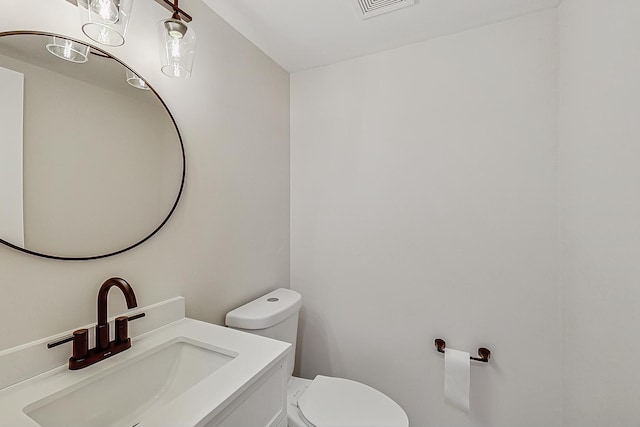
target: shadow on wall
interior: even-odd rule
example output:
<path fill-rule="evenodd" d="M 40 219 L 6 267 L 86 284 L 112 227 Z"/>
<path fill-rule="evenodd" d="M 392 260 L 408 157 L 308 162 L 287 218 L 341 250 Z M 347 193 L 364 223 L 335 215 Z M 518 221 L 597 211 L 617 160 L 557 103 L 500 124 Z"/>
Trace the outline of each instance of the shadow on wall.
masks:
<path fill-rule="evenodd" d="M 496 415 L 492 413 L 496 403 L 493 398 L 495 394 L 492 389 L 496 386 L 492 381 L 495 374 L 500 373 L 495 360 L 492 360 L 490 364 L 486 364 L 472 363 L 471 382 L 470 400 L 474 417 L 477 421 L 479 425 L 488 426 L 492 425 Z M 486 388 L 478 387 L 484 384 Z"/>
<path fill-rule="evenodd" d="M 323 326 L 321 316 L 317 315 L 310 311 L 303 305 L 300 312 L 297 340 L 294 375 L 298 377 L 313 379 L 318 374 L 332 376 L 334 371 L 332 362 L 329 351 L 330 345 L 327 332 Z M 302 352 L 304 348 L 305 350 L 305 360 L 311 361 L 310 365 L 318 366 L 317 372 L 306 372 L 302 362 Z M 306 333 L 313 337 L 312 341 L 316 346 L 315 348 L 305 349 L 305 338 Z"/>

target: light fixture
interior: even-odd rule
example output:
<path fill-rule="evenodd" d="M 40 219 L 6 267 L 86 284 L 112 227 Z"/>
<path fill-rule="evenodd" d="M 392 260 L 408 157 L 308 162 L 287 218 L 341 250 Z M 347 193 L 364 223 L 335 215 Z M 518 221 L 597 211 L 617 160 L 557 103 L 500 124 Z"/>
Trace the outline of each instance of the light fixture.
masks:
<path fill-rule="evenodd" d="M 109 46 L 119 46 L 123 45 L 125 41 L 125 37 L 133 3 L 133 0 L 77 0 L 78 7 L 80 11 L 82 22 L 82 31 L 91 39 L 101 44 Z"/>
<path fill-rule="evenodd" d="M 147 84 L 144 80 L 130 70 L 128 68 L 126 71 L 126 79 L 128 84 L 138 89 L 145 90 L 150 90 L 149 86 Z"/>
<path fill-rule="evenodd" d="M 84 44 L 69 40 L 61 37 L 51 36 L 47 45 L 46 43 L 46 49 L 52 54 L 64 60 L 76 63 L 83 63 L 87 62 L 90 48 Z"/>
<path fill-rule="evenodd" d="M 195 56 L 196 40 L 195 32 L 186 24 L 192 21 L 191 16 L 181 9 L 178 4 L 178 0 L 154 0 L 173 13 L 171 18 L 160 21 L 157 26 L 158 33 L 161 65 L 161 70 L 165 75 L 176 78 L 187 78 L 191 76 Z M 121 46 L 125 41 L 125 36 L 131 13 L 133 0 L 66 0 L 78 6 L 82 20 L 82 31 L 92 40 L 107 46 Z"/>
<path fill-rule="evenodd" d="M 193 30 L 181 19 L 181 14 L 187 22 L 192 19 L 178 8 L 178 0 L 174 0 L 173 7 L 173 14 L 171 18 L 160 21 L 157 26 L 158 32 L 161 66 L 161 70 L 166 76 L 177 78 L 187 78 L 191 76 L 193 64 L 195 56 L 196 40 L 196 36 Z"/>

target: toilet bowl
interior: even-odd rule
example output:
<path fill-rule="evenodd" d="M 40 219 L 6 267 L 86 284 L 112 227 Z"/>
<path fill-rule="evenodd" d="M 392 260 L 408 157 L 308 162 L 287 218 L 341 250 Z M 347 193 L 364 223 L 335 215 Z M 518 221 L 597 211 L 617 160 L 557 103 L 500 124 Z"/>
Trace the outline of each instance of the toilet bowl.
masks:
<path fill-rule="evenodd" d="M 299 378 L 292 376 L 294 365 L 299 311 L 302 305 L 300 294 L 292 290 L 281 288 L 231 311 L 226 316 L 227 326 L 248 332 L 291 343 L 293 348 L 287 360 L 290 377 L 287 389 L 287 410 L 289 427 L 409 427 L 408 419 L 403 409 L 390 398 L 381 392 L 367 385 L 347 379 L 317 375 L 313 380 Z"/>
<path fill-rule="evenodd" d="M 287 394 L 288 427 L 405 427 L 409 426 L 407 416 L 400 406 L 387 396 L 375 389 L 364 384 L 346 379 L 333 377 L 316 376 L 315 380 L 310 380 L 292 377 L 289 382 Z"/>

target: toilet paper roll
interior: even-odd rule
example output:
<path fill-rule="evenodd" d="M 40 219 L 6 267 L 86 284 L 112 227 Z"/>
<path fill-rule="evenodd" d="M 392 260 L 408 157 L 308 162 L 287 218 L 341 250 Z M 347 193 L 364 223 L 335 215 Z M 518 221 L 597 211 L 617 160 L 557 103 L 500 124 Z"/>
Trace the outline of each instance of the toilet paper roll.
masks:
<path fill-rule="evenodd" d="M 444 365 L 445 374 L 444 389 L 445 401 L 449 404 L 465 412 L 469 412 L 470 371 L 470 354 L 466 352 L 445 348 Z"/>

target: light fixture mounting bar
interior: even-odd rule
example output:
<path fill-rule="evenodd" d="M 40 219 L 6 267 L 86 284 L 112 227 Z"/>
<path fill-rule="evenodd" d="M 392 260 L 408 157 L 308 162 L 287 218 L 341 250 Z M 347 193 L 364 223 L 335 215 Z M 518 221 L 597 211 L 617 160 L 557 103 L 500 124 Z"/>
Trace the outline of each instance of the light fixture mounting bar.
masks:
<path fill-rule="evenodd" d="M 178 7 L 174 7 L 174 4 L 169 0 L 154 0 L 158 3 L 170 11 L 179 13 L 181 19 L 187 22 L 192 22 L 192 17 L 187 13 L 183 10 Z M 77 0 L 65 0 L 67 1 L 75 6 L 78 6 Z"/>
<path fill-rule="evenodd" d="M 177 6 L 177 1 L 175 5 L 172 1 L 168 0 L 155 0 L 155 1 L 163 6 L 167 9 L 172 12 L 177 12 L 180 16 L 181 19 L 186 22 L 190 22 L 192 21 L 192 17 L 184 11 Z"/>

